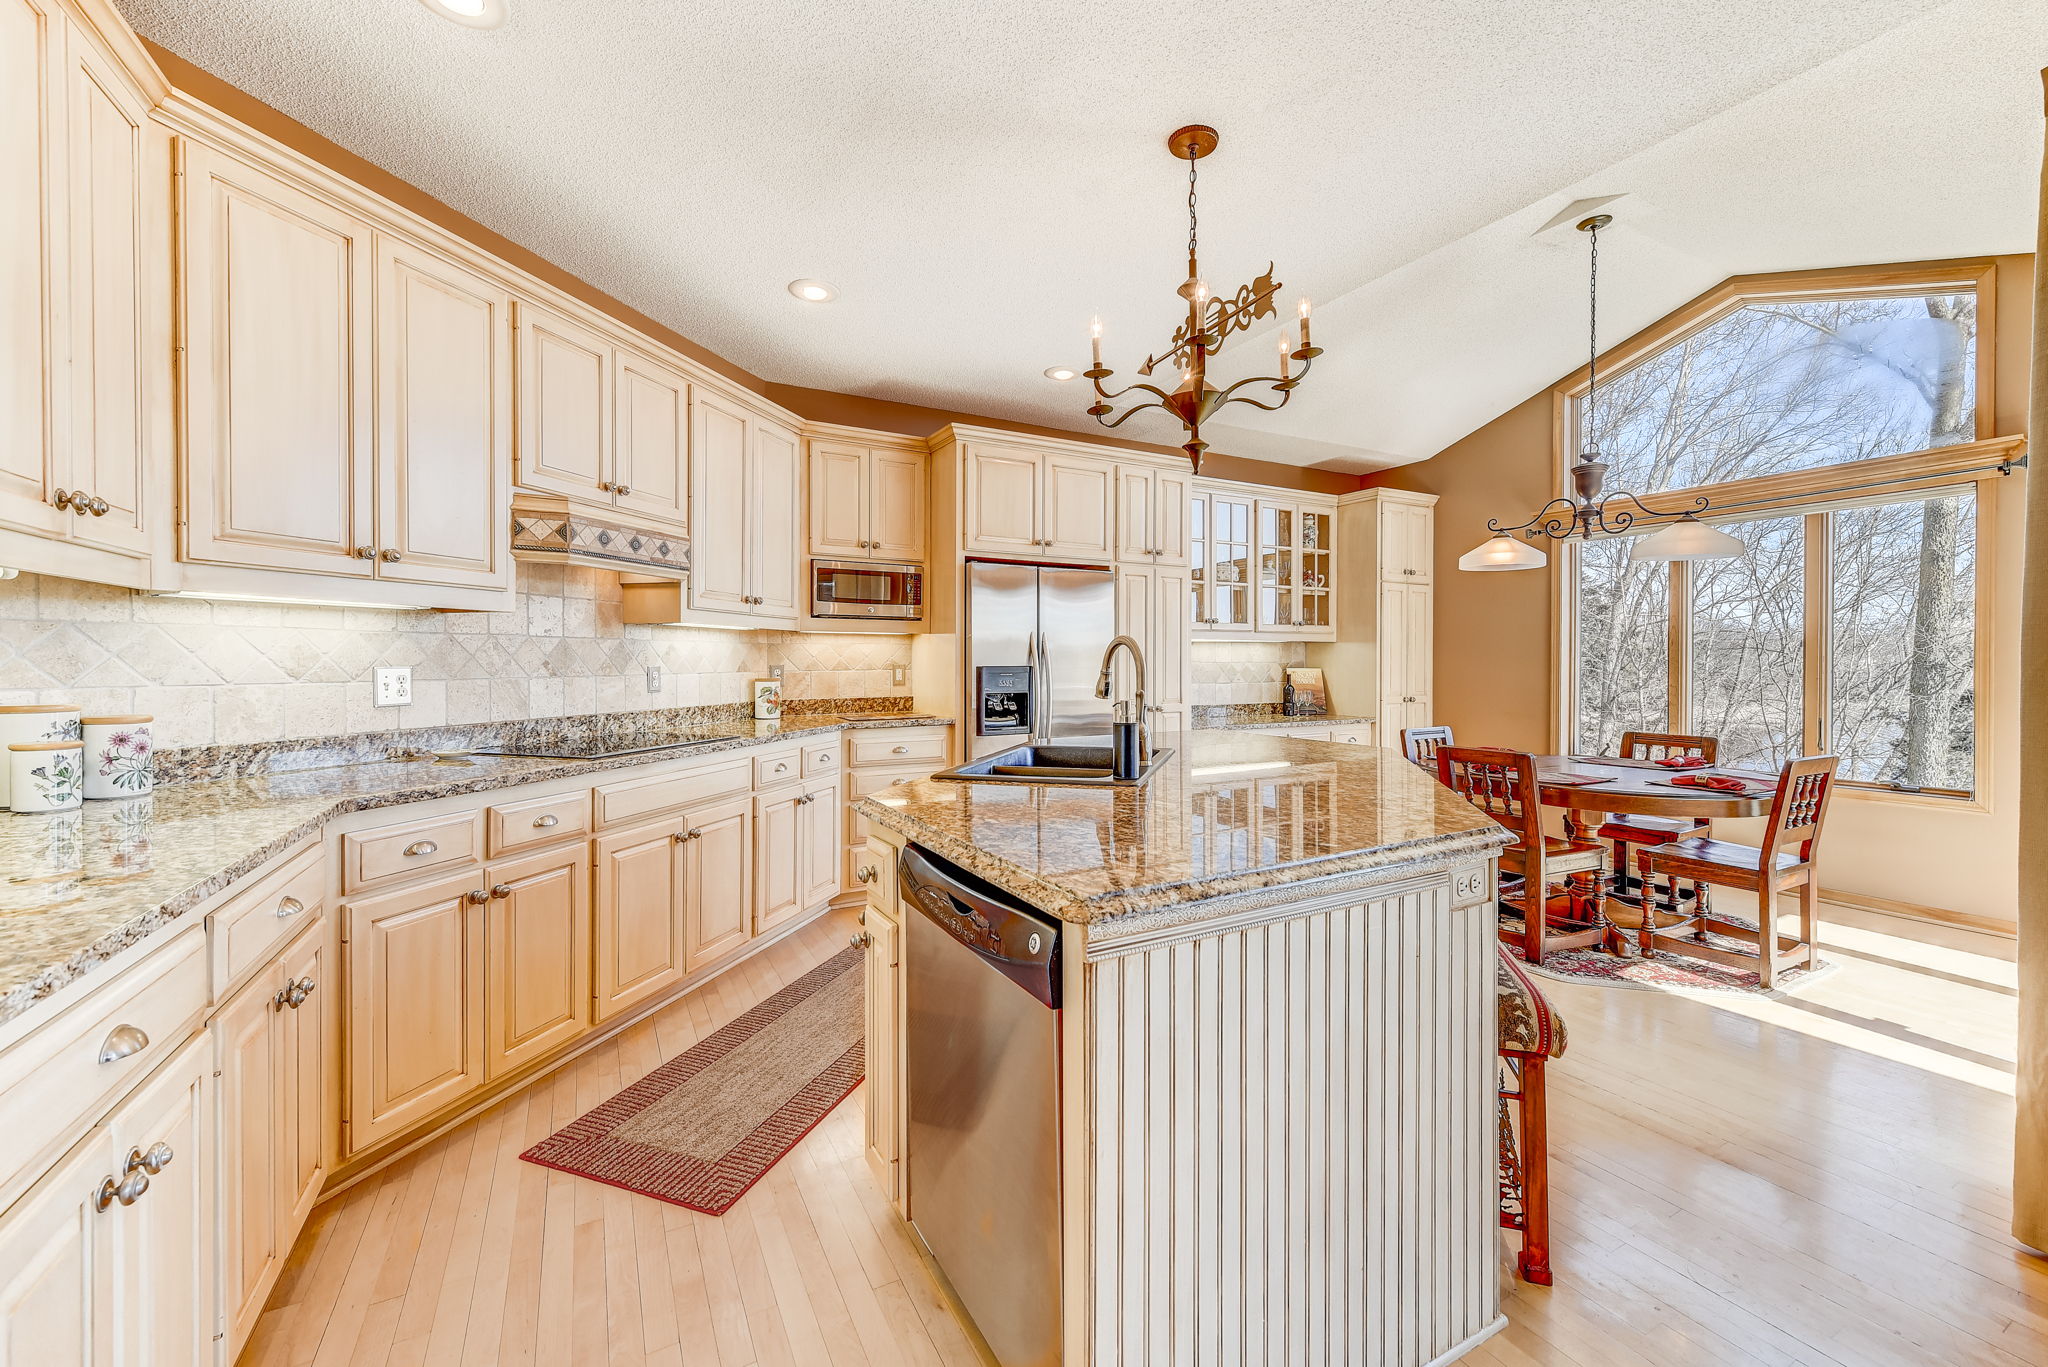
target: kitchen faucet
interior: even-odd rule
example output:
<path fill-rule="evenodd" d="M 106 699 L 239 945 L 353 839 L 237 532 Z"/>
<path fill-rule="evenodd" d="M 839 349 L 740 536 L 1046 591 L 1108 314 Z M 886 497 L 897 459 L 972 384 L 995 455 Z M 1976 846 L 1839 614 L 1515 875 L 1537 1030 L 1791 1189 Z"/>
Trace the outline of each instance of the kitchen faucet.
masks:
<path fill-rule="evenodd" d="M 1134 697 L 1135 719 L 1139 729 L 1139 765 L 1149 762 L 1150 752 L 1145 704 L 1145 663 L 1141 647 L 1137 641 L 1128 635 L 1118 635 L 1109 644 L 1104 654 L 1094 696 L 1105 700 L 1110 698 L 1112 689 L 1112 669 L 1115 656 L 1119 648 L 1127 649 L 1132 659 L 1134 672 Z"/>

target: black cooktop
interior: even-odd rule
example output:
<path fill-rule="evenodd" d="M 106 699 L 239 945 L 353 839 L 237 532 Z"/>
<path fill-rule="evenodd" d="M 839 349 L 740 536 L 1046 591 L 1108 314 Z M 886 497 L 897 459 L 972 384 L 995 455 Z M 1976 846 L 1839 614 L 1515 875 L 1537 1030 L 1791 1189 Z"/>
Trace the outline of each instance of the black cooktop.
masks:
<path fill-rule="evenodd" d="M 477 749 L 477 754 L 543 758 L 586 759 L 596 760 L 673 749 L 679 749 L 732 739 L 729 734 L 705 729 L 677 729 L 656 731 L 644 730 L 610 733 L 561 740 L 518 743 Z"/>

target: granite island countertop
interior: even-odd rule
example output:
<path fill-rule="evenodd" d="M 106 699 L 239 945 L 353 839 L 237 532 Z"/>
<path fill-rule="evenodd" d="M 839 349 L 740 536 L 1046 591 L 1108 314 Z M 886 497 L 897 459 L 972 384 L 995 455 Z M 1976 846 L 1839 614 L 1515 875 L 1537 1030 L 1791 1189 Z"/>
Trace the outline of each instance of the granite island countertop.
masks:
<path fill-rule="evenodd" d="M 774 722 L 731 721 L 697 729 L 724 732 L 723 738 L 684 749 L 591 760 L 480 756 L 450 764 L 423 760 L 373 762 L 169 785 L 144 798 L 86 802 L 78 811 L 34 815 L 0 812 L 0 1023 L 8 1020 L 199 905 L 343 814 L 702 756 L 845 730 L 951 724 L 950 719 L 918 714 L 852 716 L 806 714 Z"/>
<path fill-rule="evenodd" d="M 1190 714 L 1192 730 L 1211 730 L 1302 729 L 1328 727 L 1358 727 L 1375 725 L 1375 718 L 1346 714 L 1285 714 L 1275 704 L 1211 704 L 1193 707 Z"/>
<path fill-rule="evenodd" d="M 1504 828 L 1395 753 L 1376 747 L 1293 739 L 1255 731 L 1224 729 L 1171 733 L 1155 738 L 1159 748 L 1173 750 L 1144 785 L 1123 788 L 921 780 L 853 803 L 858 813 L 1063 920 L 1084 924 L 1137 913 L 1157 913 L 1239 893 L 1405 864 L 1425 865 L 1485 857 L 1513 839 Z"/>

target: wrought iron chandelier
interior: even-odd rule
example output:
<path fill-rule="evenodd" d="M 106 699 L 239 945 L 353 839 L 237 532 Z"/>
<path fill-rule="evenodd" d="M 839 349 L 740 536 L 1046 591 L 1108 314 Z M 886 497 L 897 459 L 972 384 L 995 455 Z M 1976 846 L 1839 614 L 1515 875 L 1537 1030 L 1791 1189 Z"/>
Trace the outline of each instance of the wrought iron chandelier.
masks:
<path fill-rule="evenodd" d="M 1505 527 L 1496 519 L 1488 519 L 1489 539 L 1459 558 L 1461 571 L 1501 571 L 1539 568 L 1547 564 L 1547 554 L 1533 543 L 1540 537 L 1561 541 L 1573 537 L 1613 536 L 1627 532 L 1639 518 L 1676 520 L 1631 544 L 1632 561 L 1691 561 L 1740 557 L 1747 549 L 1739 539 L 1697 520 L 1711 506 L 1707 497 L 1694 498 L 1691 508 L 1661 512 L 1646 506 L 1634 493 L 1602 494 L 1608 468 L 1594 438 L 1598 356 L 1597 303 L 1599 232 L 1613 222 L 1611 214 L 1599 213 L 1581 220 L 1576 226 L 1589 237 L 1589 352 L 1587 392 L 1582 402 L 1585 441 L 1570 470 L 1573 496 L 1554 499 L 1525 522 Z"/>
<path fill-rule="evenodd" d="M 1159 365 L 1179 366 L 1179 383 L 1172 391 L 1141 381 L 1112 392 L 1101 383 L 1114 374 L 1101 360 L 1102 327 L 1098 318 L 1091 327 L 1091 368 L 1084 373 L 1093 386 L 1097 401 L 1086 410 L 1106 428 L 1116 428 L 1138 413 L 1158 408 L 1177 417 L 1189 435 L 1183 446 L 1197 472 L 1208 444 L 1201 437 L 1202 422 L 1229 403 L 1245 403 L 1273 412 L 1284 406 L 1322 350 L 1311 345 L 1308 300 L 1301 300 L 1294 347 L 1284 333 L 1278 341 L 1279 375 L 1245 378 L 1220 389 L 1208 382 L 1207 363 L 1233 333 L 1249 329 L 1257 320 L 1277 315 L 1273 300 L 1282 286 L 1272 278 L 1273 267 L 1227 298 L 1214 296 L 1200 274 L 1198 261 L 1197 162 L 1217 147 L 1219 135 L 1211 126 L 1193 125 L 1177 129 L 1166 141 L 1171 154 L 1188 162 L 1188 245 L 1187 278 L 1176 290 L 1187 302 L 1187 314 L 1164 352 L 1148 356 L 1137 374 L 1149 377 Z M 1153 396 L 1117 413 L 1113 402 L 1135 391 Z M 1238 391 L 1262 385 L 1278 396 L 1278 402 L 1266 402 Z"/>

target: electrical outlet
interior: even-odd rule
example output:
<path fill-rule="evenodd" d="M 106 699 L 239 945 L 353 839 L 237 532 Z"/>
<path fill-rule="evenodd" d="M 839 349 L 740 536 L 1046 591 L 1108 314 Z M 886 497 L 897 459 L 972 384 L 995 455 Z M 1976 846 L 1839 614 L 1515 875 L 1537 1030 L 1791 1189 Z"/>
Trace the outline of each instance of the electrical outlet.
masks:
<path fill-rule="evenodd" d="M 768 676 L 772 679 L 780 681 L 783 677 L 783 665 L 777 664 L 769 667 L 768 672 Z"/>
<path fill-rule="evenodd" d="M 907 684 L 907 668 L 901 665 L 897 665 L 892 668 L 892 685 L 897 686 L 903 686 Z"/>
<path fill-rule="evenodd" d="M 393 707 L 409 705 L 412 701 L 411 671 L 408 666 L 375 667 L 373 701 L 376 707 Z"/>
<path fill-rule="evenodd" d="M 659 666 L 646 666 L 645 671 L 645 677 L 646 691 L 650 694 L 659 694 L 662 690 L 662 675 Z"/>

